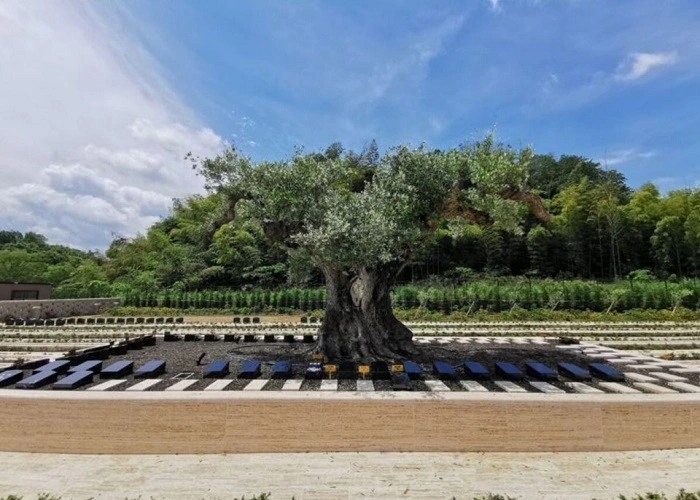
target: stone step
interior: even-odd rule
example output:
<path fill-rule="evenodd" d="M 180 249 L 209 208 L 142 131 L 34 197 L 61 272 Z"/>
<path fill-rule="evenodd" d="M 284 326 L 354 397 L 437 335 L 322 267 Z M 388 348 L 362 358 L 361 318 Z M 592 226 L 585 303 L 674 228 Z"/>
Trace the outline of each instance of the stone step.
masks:
<path fill-rule="evenodd" d="M 450 388 L 441 381 L 439 380 L 426 380 L 425 383 L 431 391 L 436 392 L 443 392 L 450 391 Z"/>
<path fill-rule="evenodd" d="M 670 368 L 669 371 L 676 374 L 680 375 L 685 374 L 695 374 L 700 373 L 700 366 L 698 367 L 694 367 L 674 368 Z"/>
<path fill-rule="evenodd" d="M 658 379 L 652 376 L 631 372 L 624 372 L 625 378 L 630 380 L 634 382 L 658 382 Z"/>
<path fill-rule="evenodd" d="M 221 380 L 216 380 L 203 389 L 206 391 L 219 391 L 223 390 L 234 381 L 231 379 L 219 379 Z"/>
<path fill-rule="evenodd" d="M 460 383 L 467 391 L 472 392 L 489 392 L 487 388 L 480 383 L 476 381 L 468 380 L 461 380 Z"/>
<path fill-rule="evenodd" d="M 638 388 L 643 390 L 647 392 L 659 394 L 668 393 L 677 393 L 678 391 L 659 385 L 651 383 L 639 382 L 635 382 L 634 385 Z"/>
<path fill-rule="evenodd" d="M 269 382 L 269 379 L 254 379 L 243 388 L 244 391 L 258 391 L 262 390 L 265 385 Z"/>
<path fill-rule="evenodd" d="M 684 382 L 688 380 L 687 378 L 679 375 L 669 373 L 661 372 L 649 372 L 649 375 L 657 378 L 662 380 L 676 382 Z"/>
<path fill-rule="evenodd" d="M 374 391 L 375 389 L 374 385 L 372 380 L 357 380 L 357 391 Z"/>
<path fill-rule="evenodd" d="M 614 382 L 600 382 L 599 385 L 605 389 L 612 392 L 623 394 L 637 394 L 641 392 L 638 390 L 622 384 Z"/>
<path fill-rule="evenodd" d="M 112 388 L 122 384 L 126 382 L 126 380 L 120 379 L 113 380 L 108 380 L 99 384 L 85 390 L 92 391 L 105 391 Z"/>
<path fill-rule="evenodd" d="M 565 391 L 553 385 L 546 382 L 538 381 L 529 381 L 530 385 L 539 391 L 545 393 L 550 394 L 565 393 Z"/>
<path fill-rule="evenodd" d="M 594 394 L 605 393 L 601 390 L 584 383 L 580 382 L 565 382 L 565 385 L 573 390 L 577 393 L 586 394 Z"/>
<path fill-rule="evenodd" d="M 126 391 L 144 391 L 159 383 L 163 381 L 162 379 L 146 379 L 134 385 L 126 388 Z"/>
<path fill-rule="evenodd" d="M 185 380 L 181 380 L 170 386 L 165 389 L 167 391 L 183 391 L 198 381 L 195 379 L 187 379 Z"/>
<path fill-rule="evenodd" d="M 669 382 L 668 385 L 683 392 L 700 393 L 700 386 L 688 383 L 682 382 Z"/>
<path fill-rule="evenodd" d="M 336 379 L 325 379 L 321 381 L 320 391 L 337 391 L 338 389 L 338 380 Z"/>
<path fill-rule="evenodd" d="M 512 382 L 508 381 L 494 381 L 495 384 L 506 392 L 511 393 L 526 393 L 527 391 L 526 389 Z"/>
<path fill-rule="evenodd" d="M 303 380 L 301 379 L 290 379 L 286 381 L 285 382 L 282 388 L 283 391 L 296 391 L 300 390 L 302 383 L 303 385 Z"/>

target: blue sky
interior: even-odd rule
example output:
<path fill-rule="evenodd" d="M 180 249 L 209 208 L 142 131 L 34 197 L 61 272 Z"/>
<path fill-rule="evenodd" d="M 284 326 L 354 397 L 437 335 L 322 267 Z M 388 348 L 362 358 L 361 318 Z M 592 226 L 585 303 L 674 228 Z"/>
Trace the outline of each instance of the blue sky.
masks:
<path fill-rule="evenodd" d="M 0 91 L 9 88 L 14 96 L 12 122 L 28 122 L 49 145 L 42 154 L 18 146 L 0 168 L 14 171 L 8 186 L 15 200 L 9 223 L 21 229 L 49 230 L 52 238 L 86 247 L 103 247 L 113 233 L 132 235 L 166 213 L 170 198 L 201 190 L 201 183 L 185 171 L 179 156 L 191 148 L 200 154 L 213 154 L 230 140 L 257 160 L 287 157 L 297 145 L 316 150 L 336 141 L 358 149 L 375 137 L 381 148 L 405 142 L 450 148 L 495 127 L 499 139 L 514 145 L 530 144 L 540 153 L 587 155 L 623 172 L 633 187 L 652 180 L 663 190 L 696 186 L 700 178 L 700 31 L 700 4 L 695 0 L 493 0 L 416 2 L 392 1 L 170 1 L 74 2 L 69 9 L 45 9 L 45 3 L 10 0 L 0 8 L 0 22 L 14 29 L 7 39 L 15 56 L 0 51 L 3 66 L 38 66 L 21 79 L 0 76 Z M 56 124 L 70 122 L 69 130 L 45 124 L 59 102 L 66 106 Z M 0 131 L 9 130 L 22 142 L 15 126 L 0 122 Z M 40 201 L 29 205 L 16 194 L 35 196 Z M 37 213 L 56 212 L 53 220 L 42 222 Z M 34 111 L 14 110 L 25 100 Z M 41 112 L 37 111 L 36 94 L 41 93 Z"/>

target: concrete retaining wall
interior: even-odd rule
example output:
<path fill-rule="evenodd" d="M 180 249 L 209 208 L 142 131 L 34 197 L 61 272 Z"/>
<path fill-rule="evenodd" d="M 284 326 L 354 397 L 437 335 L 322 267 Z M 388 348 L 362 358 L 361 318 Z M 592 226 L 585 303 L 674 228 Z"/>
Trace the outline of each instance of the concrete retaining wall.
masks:
<path fill-rule="evenodd" d="M 455 393 L 438 396 L 420 393 L 363 394 L 351 393 L 322 394 L 317 392 L 253 394 L 239 392 L 141 393 L 65 393 L 0 390 L 0 451 L 108 454 L 300 452 L 315 451 L 612 451 L 700 447 L 700 395 L 525 395 Z"/>
<path fill-rule="evenodd" d="M 0 301 L 0 320 L 9 316 L 17 318 L 48 318 L 100 314 L 107 309 L 119 305 L 121 299 L 117 298 L 91 298 L 89 299 L 64 299 L 12 301 Z"/>

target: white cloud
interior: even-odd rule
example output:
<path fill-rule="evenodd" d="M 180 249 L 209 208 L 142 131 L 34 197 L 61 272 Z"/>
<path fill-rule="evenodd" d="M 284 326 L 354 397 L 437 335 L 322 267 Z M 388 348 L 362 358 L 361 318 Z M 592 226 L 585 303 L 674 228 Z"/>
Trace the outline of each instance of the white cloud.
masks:
<path fill-rule="evenodd" d="M 639 52 L 629 54 L 624 61 L 622 61 L 618 67 L 616 75 L 616 79 L 622 81 L 629 81 L 638 79 L 645 75 L 653 69 L 663 66 L 667 66 L 675 64 L 678 60 L 678 54 L 675 52 L 657 53 L 643 53 Z"/>
<path fill-rule="evenodd" d="M 595 160 L 604 166 L 613 166 L 618 165 L 636 160 L 645 160 L 653 157 L 656 155 L 656 151 L 640 151 L 636 149 L 627 149 L 610 152 L 603 157 Z"/>
<path fill-rule="evenodd" d="M 201 184 L 183 158 L 189 150 L 199 156 L 213 155 L 221 149 L 223 142 L 212 130 L 202 127 L 198 119 L 177 97 L 158 75 L 158 68 L 142 49 L 104 23 L 91 2 L 56 3 L 33 0 L 4 0 L 0 6 L 0 94 L 0 195 L 6 207 L 2 217 L 2 228 L 41 231 L 58 242 L 88 248 L 105 248 L 114 232 L 130 236 L 144 229 L 167 212 L 171 199 L 201 190 Z"/>
<path fill-rule="evenodd" d="M 501 9 L 501 7 L 499 3 L 499 0 L 489 0 L 490 5 L 492 10 L 495 11 L 500 11 Z"/>

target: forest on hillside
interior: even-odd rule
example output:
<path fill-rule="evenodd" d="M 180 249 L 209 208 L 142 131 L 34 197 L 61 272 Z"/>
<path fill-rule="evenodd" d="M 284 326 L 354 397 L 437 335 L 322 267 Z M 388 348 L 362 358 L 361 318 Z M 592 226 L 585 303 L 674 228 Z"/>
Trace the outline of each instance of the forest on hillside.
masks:
<path fill-rule="evenodd" d="M 647 270 L 649 275 L 662 279 L 700 276 L 700 189 L 681 189 L 662 195 L 654 185 L 646 184 L 633 191 L 622 174 L 580 156 L 536 155 L 529 166 L 529 185 L 544 201 L 553 218 L 546 225 L 526 216 L 521 233 L 515 234 L 473 224 L 453 227 L 446 223 L 431 234 L 429 250 L 416 256 L 400 277 L 397 283 L 458 285 L 480 278 L 523 276 L 530 278 L 576 279 L 613 281 Z M 316 287 L 322 285 L 322 276 L 305 257 L 287 252 L 266 238 L 261 224 L 241 210 L 233 218 L 219 194 L 199 195 L 175 201 L 169 214 L 142 234 L 132 238 L 116 237 L 105 251 L 83 251 L 50 243 L 41 234 L 0 230 L 0 281 L 48 282 L 55 286 L 55 297 L 125 296 L 169 291 L 175 293 L 210 290 L 278 289 L 284 287 Z M 358 182 L 362 182 L 362 173 L 377 168 L 379 156 L 374 142 L 360 153 L 345 151 L 336 143 L 316 156 L 342 155 L 357 163 Z"/>

